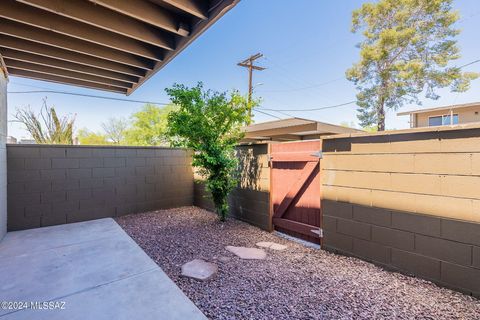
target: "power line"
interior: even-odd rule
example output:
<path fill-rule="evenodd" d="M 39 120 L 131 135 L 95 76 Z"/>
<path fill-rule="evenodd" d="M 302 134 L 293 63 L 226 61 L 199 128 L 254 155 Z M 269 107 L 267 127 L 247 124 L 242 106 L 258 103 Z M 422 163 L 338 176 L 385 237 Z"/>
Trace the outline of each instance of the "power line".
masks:
<path fill-rule="evenodd" d="M 51 88 L 40 86 L 25 84 L 19 83 L 12 81 L 10 82 L 9 83 L 9 84 L 21 86 L 33 88 L 37 89 L 46 90 L 52 90 Z"/>
<path fill-rule="evenodd" d="M 272 112 L 278 113 L 285 116 L 292 118 L 296 117 L 295 116 L 281 111 L 271 109 L 271 110 L 268 111 L 274 111 Z M 268 113 L 269 116 L 276 117 L 274 118 L 280 119 L 284 119 L 282 118 L 281 118 L 275 115 Z M 257 111 L 262 112 L 261 110 L 258 110 L 258 106 L 257 109 L 254 110 Z M 267 113 L 263 112 L 264 114 L 268 114 Z M 260 107 L 260 108 L 264 109 L 261 107 Z"/>
<path fill-rule="evenodd" d="M 275 112 L 276 112 L 283 115 L 293 118 L 296 117 L 292 115 L 281 111 L 275 110 Z"/>
<path fill-rule="evenodd" d="M 69 95 L 78 96 L 101 99 L 125 102 L 136 103 L 148 103 L 160 105 L 167 105 L 170 103 L 126 99 L 101 96 L 96 95 L 84 94 L 63 91 L 47 90 L 32 90 L 30 91 L 9 91 L 8 94 L 23 94 L 44 93 L 48 93 Z M 329 106 L 305 109 L 275 109 L 260 107 L 261 109 L 271 111 L 275 111 L 281 113 L 284 111 L 289 111 L 293 112 L 298 111 L 316 111 L 340 107 L 356 103 L 356 101 L 351 101 L 345 103 Z M 324 85 L 340 80 L 341 78 L 336 79 L 332 80 L 319 84 L 301 88 L 296 88 L 288 90 L 271 90 L 271 92 L 288 91 L 297 91 Z M 478 59 L 463 65 L 462 65 L 457 68 L 463 68 L 480 62 L 480 59 Z M 255 110 L 266 115 L 280 119 L 282 119 L 274 115 L 261 111 L 257 108 Z M 253 57 L 258 58 L 262 56 L 258 54 L 238 64 L 239 65 L 249 61 L 249 59 Z M 259 70 L 263 70 L 263 68 L 251 65 L 255 69 Z M 35 86 L 13 83 L 16 85 L 35 87 Z M 249 67 L 249 65 L 243 65 L 241 66 Z M 291 115 L 283 113 L 284 115 L 291 116 Z M 41 86 L 36 88 L 42 88 Z"/>
<path fill-rule="evenodd" d="M 338 78 L 323 82 L 318 84 L 314 84 L 302 87 L 294 88 L 290 89 L 276 90 L 267 90 L 261 89 L 262 92 L 290 92 L 299 91 L 317 88 L 318 87 L 324 86 L 334 82 L 339 81 L 346 78 L 343 76 Z M 457 68 L 463 68 L 467 66 L 475 64 L 479 62 L 480 62 L 480 59 L 468 63 L 460 66 Z M 287 70 L 275 63 L 274 63 L 277 67 L 281 68 L 285 71 Z M 300 82 L 293 78 L 291 78 L 297 82 Z M 271 62 L 274 62 L 270 59 L 267 59 Z"/>
<path fill-rule="evenodd" d="M 263 92 L 290 92 L 306 90 L 315 88 L 327 85 L 334 82 L 344 79 L 344 77 L 340 77 L 342 78 L 339 78 L 331 80 L 321 83 L 308 86 L 290 89 L 278 90 L 260 90 Z"/>
<path fill-rule="evenodd" d="M 329 106 L 320 107 L 305 109 L 276 109 L 260 107 L 264 110 L 273 111 L 279 111 L 277 112 L 284 111 L 288 111 L 292 112 L 299 111 L 316 111 L 334 108 L 340 107 L 356 103 L 358 101 L 350 101 L 345 103 Z M 459 66 L 460 69 L 480 62 L 480 58 L 469 63 Z M 329 81 L 332 82 L 336 80 L 334 80 Z"/>
<path fill-rule="evenodd" d="M 119 101 L 126 102 L 139 103 L 152 104 L 163 105 L 167 105 L 170 103 L 158 102 L 148 101 L 134 100 L 119 98 L 108 97 L 95 95 L 85 94 L 61 91 L 47 90 L 33 90 L 31 91 L 10 91 L 6 93 L 11 94 L 22 94 L 43 93 L 47 93 L 60 94 L 78 96 L 93 98 L 109 100 Z"/>
<path fill-rule="evenodd" d="M 310 87 L 314 88 L 317 84 L 312 84 L 311 82 L 307 81 L 303 78 L 297 78 L 292 72 L 288 70 L 280 64 L 279 64 L 272 60 L 268 58 L 264 58 L 267 60 L 276 67 L 271 70 L 278 71 L 284 74 L 284 76 L 283 77 L 291 83 L 297 83 L 297 85 L 300 85 L 302 90 L 306 87 Z M 317 99 L 319 98 L 319 94 L 315 94 L 310 91 L 306 91 L 306 94 L 308 94 Z M 293 86 L 289 84 L 287 85 L 292 88 L 283 91 L 297 91 L 298 87 Z M 331 99 L 322 94 L 320 97 L 328 101 L 331 101 Z M 329 103 L 331 102 L 326 102 Z"/>
<path fill-rule="evenodd" d="M 462 68 L 476 63 L 480 62 L 480 59 L 478 59 L 474 61 L 463 65 L 458 68 Z"/>
<path fill-rule="evenodd" d="M 266 115 L 276 118 L 280 120 L 281 120 L 283 119 L 279 117 L 263 111 L 259 110 L 258 109 L 257 107 L 256 109 L 253 110 L 256 111 L 265 115 Z"/>
<path fill-rule="evenodd" d="M 318 84 L 314 84 L 309 86 L 295 88 L 291 89 L 275 90 L 260 90 L 263 92 L 291 92 L 312 89 L 330 84 L 331 83 L 345 79 L 344 77 L 340 77 L 340 78 L 335 79 L 324 82 Z M 477 63 L 480 62 L 480 59 L 468 63 L 460 66 L 457 68 L 463 68 Z"/>
<path fill-rule="evenodd" d="M 276 110 L 273 112 L 280 114 L 284 116 L 293 117 L 291 118 L 295 117 L 295 116 L 288 113 Z M 277 99 L 273 96 L 272 96 L 268 98 L 270 99 L 268 100 L 273 99 L 275 101 L 279 101 L 281 100 Z M 260 108 L 263 108 L 262 105 L 257 106 Z"/>
<path fill-rule="evenodd" d="M 314 108 L 304 109 L 276 109 L 266 108 L 262 107 L 263 110 L 274 111 L 316 111 L 334 108 L 340 107 L 356 103 L 357 101 L 355 100 L 353 101 L 352 101 L 340 104 L 330 106 L 326 106 Z"/>
<path fill-rule="evenodd" d="M 467 20 L 469 20 L 469 19 L 474 17 L 480 14 L 480 11 L 478 11 L 476 12 L 471 14 L 457 21 L 457 23 L 462 23 Z"/>

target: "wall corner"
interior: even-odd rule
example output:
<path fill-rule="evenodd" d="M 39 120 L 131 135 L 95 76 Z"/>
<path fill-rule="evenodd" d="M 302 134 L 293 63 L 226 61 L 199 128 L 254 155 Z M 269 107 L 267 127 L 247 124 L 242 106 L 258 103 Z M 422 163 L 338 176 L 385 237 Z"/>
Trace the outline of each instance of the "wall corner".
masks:
<path fill-rule="evenodd" d="M 0 241 L 6 233 L 7 227 L 7 153 L 6 149 L 7 133 L 7 94 L 8 72 L 0 54 Z"/>

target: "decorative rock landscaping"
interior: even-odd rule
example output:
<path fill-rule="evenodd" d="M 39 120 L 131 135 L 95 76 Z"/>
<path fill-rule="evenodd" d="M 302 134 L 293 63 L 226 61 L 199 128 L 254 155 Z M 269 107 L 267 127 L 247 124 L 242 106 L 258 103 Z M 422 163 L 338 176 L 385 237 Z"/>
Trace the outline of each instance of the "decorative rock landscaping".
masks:
<path fill-rule="evenodd" d="M 199 308 L 210 319 L 447 319 L 480 319 L 480 300 L 435 285 L 429 282 L 386 270 L 358 259 L 334 254 L 321 250 L 305 247 L 293 241 L 289 241 L 234 219 L 229 219 L 224 223 L 219 222 L 216 214 L 194 207 L 185 207 L 170 210 L 125 216 L 115 219 L 123 228 L 168 275 Z M 265 260 L 243 260 L 224 250 L 227 245 L 254 247 L 257 242 L 272 242 L 289 246 L 282 251 L 269 250 Z M 218 273 L 207 281 L 201 281 L 181 276 L 181 265 L 195 259 L 218 261 Z M 231 256 L 231 260 L 220 258 Z"/>
<path fill-rule="evenodd" d="M 224 262 L 228 262 L 232 259 L 229 257 L 222 256 L 218 258 L 218 261 L 226 263 Z"/>

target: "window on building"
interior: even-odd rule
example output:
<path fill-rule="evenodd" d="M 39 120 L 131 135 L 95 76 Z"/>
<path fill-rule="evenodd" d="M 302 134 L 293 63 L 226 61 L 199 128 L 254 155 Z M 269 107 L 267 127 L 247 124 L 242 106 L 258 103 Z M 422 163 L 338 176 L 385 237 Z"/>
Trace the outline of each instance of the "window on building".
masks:
<path fill-rule="evenodd" d="M 432 117 L 429 117 L 429 126 L 441 126 L 442 124 L 442 116 L 436 116 Z"/>
<path fill-rule="evenodd" d="M 450 119 L 450 115 L 444 115 L 443 118 L 443 123 L 441 124 L 446 125 L 450 125 L 451 121 Z M 454 114 L 453 116 L 453 120 L 452 124 L 458 124 L 458 114 Z"/>
<path fill-rule="evenodd" d="M 440 116 L 437 116 L 429 117 L 429 126 L 435 126 L 450 125 L 451 123 L 450 115 L 444 115 Z M 453 114 L 453 120 L 452 124 L 458 124 L 459 119 L 458 114 Z"/>

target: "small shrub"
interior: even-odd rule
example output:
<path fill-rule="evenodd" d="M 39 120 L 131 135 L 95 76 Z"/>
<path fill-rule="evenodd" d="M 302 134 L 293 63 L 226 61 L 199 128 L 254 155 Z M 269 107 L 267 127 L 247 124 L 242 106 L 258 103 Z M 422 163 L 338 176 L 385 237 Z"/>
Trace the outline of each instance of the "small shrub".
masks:
<path fill-rule="evenodd" d="M 237 162 L 234 152 L 234 148 L 243 137 L 242 127 L 250 123 L 249 110 L 252 105 L 236 91 L 229 94 L 205 90 L 200 82 L 197 86 L 191 88 L 177 84 L 166 90 L 172 101 L 179 109 L 170 113 L 168 117 L 167 134 L 173 146 L 182 146 L 193 150 L 193 166 L 197 167 L 200 175 L 205 178 L 207 189 L 211 194 L 217 213 L 222 221 L 226 219 L 228 212 L 228 205 L 227 198 L 229 193 L 238 183 L 236 174 Z"/>

